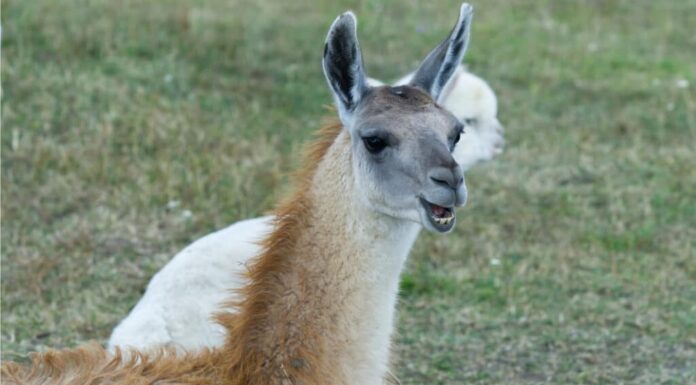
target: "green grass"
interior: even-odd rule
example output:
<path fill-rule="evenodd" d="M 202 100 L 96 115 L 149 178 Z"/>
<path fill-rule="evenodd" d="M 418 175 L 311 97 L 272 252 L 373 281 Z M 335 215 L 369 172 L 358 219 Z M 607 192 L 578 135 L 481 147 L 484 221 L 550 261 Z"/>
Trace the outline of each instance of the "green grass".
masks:
<path fill-rule="evenodd" d="M 477 2 L 472 42 L 466 60 L 472 70 L 490 81 L 500 98 L 500 119 L 507 127 L 507 149 L 502 157 L 467 174 L 470 198 L 453 235 L 443 237 L 423 233 L 412 254 L 399 304 L 397 373 L 405 384 L 696 384 L 696 72 L 696 1 L 488 1 Z M 337 14 L 349 7 L 356 11 L 368 72 L 386 80 L 408 72 L 451 27 L 457 2 L 350 1 L 339 6 L 329 1 L 206 1 L 4 0 L 2 18 L 2 359 L 17 359 L 31 351 L 104 339 L 140 296 L 149 278 L 180 248 L 200 236 L 229 223 L 266 212 L 288 186 L 287 174 L 298 161 L 298 149 L 317 125 L 330 99 L 319 65 L 325 30 Z M 687 88 L 677 86 L 680 78 L 691 82 Z"/>

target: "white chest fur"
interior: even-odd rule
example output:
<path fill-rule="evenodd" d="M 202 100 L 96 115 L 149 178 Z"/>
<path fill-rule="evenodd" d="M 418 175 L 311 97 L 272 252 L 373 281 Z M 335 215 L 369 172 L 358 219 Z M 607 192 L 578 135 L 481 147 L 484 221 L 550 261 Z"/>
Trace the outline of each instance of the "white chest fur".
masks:
<path fill-rule="evenodd" d="M 337 310 L 340 335 L 340 342 L 344 377 L 354 384 L 381 384 L 388 369 L 395 310 L 398 293 L 400 276 L 409 253 L 421 227 L 418 223 L 393 218 L 375 212 L 361 201 L 352 197 L 347 192 L 356 187 L 349 167 L 337 165 L 350 165 L 349 154 L 344 147 L 341 154 L 330 154 L 327 158 L 336 160 L 337 164 L 322 165 L 332 169 L 333 173 L 323 172 L 321 165 L 318 174 L 337 179 L 328 186 L 342 186 L 314 192 L 318 202 L 332 202 L 325 206 L 315 207 L 317 211 L 322 213 L 318 226 L 335 227 L 335 232 L 325 234 L 319 242 L 326 242 L 323 247 L 329 249 L 338 245 L 336 254 L 329 253 L 324 267 L 337 287 L 332 288 L 334 300 L 343 308 Z M 336 142 L 348 139 L 339 137 Z"/>
<path fill-rule="evenodd" d="M 364 281 L 356 285 L 359 294 L 355 296 L 354 310 L 345 314 L 351 315 L 349 322 L 354 324 L 355 333 L 352 337 L 356 342 L 349 353 L 351 357 L 346 362 L 346 376 L 357 384 L 383 384 L 380 379 L 384 378 L 389 366 L 391 346 L 391 337 L 394 327 L 394 315 L 398 294 L 400 275 L 412 245 L 416 238 L 420 228 L 418 224 L 403 223 L 397 228 L 391 230 L 392 236 L 387 238 L 373 237 L 370 243 L 372 247 L 368 256 L 373 262 L 363 277 Z"/>

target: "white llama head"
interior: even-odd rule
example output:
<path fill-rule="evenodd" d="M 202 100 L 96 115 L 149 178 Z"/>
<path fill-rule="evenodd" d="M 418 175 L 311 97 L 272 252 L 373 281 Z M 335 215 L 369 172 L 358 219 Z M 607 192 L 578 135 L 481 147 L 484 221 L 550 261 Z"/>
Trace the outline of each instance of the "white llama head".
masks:
<path fill-rule="evenodd" d="M 443 91 L 439 100 L 442 105 L 453 113 L 464 125 L 464 132 L 453 153 L 455 158 L 464 171 L 479 163 L 491 160 L 503 152 L 504 144 L 504 128 L 497 118 L 497 97 L 489 85 L 481 78 L 467 71 L 460 65 Z M 397 85 L 409 84 L 414 74 L 410 74 L 393 83 Z"/>

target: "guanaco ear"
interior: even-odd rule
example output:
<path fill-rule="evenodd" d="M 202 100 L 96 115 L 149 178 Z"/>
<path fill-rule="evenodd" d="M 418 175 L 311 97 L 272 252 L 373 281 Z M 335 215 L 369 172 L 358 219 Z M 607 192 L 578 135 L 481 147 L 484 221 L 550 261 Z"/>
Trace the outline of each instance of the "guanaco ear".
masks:
<path fill-rule="evenodd" d="M 366 80 L 359 43 L 357 37 L 357 21 L 355 15 L 351 12 L 346 12 L 336 18 L 329 30 L 325 43 L 322 64 L 325 76 L 331 89 L 341 119 L 346 127 L 350 126 L 355 108 L 369 87 Z"/>
<path fill-rule="evenodd" d="M 429 92 L 433 99 L 437 101 L 446 85 L 454 73 L 462 59 L 467 49 L 470 33 L 470 27 L 473 14 L 473 7 L 464 2 L 461 6 L 458 20 L 448 37 L 442 42 L 432 51 L 427 56 L 415 72 L 410 82 L 410 85 L 417 86 Z"/>

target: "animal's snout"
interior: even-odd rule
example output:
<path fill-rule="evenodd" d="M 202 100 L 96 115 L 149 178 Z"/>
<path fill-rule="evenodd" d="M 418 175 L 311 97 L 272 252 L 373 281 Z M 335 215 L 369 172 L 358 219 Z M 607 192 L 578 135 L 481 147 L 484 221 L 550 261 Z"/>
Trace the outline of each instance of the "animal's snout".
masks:
<path fill-rule="evenodd" d="M 494 155 L 498 155 L 502 153 L 504 149 L 505 145 L 505 141 L 502 137 L 500 138 L 494 142 L 493 147 L 493 149 Z"/>
<path fill-rule="evenodd" d="M 505 130 L 505 128 L 501 123 L 496 120 L 496 132 L 501 135 L 503 135 Z"/>
<path fill-rule="evenodd" d="M 456 191 L 462 184 L 464 179 L 462 171 L 458 165 L 450 168 L 446 167 L 438 167 L 434 168 L 428 173 L 428 177 L 437 185 L 455 190 Z"/>

